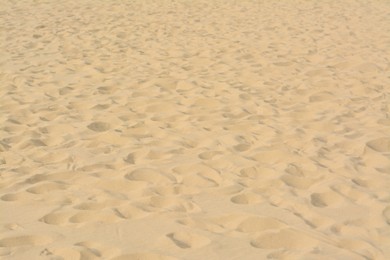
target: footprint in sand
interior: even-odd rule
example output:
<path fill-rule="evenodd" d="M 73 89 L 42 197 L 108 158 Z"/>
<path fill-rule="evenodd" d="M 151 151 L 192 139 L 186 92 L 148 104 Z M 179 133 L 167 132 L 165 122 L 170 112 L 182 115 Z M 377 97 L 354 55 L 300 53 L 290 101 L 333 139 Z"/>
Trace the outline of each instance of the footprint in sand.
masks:
<path fill-rule="evenodd" d="M 55 191 L 58 190 L 65 190 L 67 186 L 67 185 L 59 183 L 51 182 L 47 182 L 45 183 L 39 184 L 27 189 L 26 191 L 35 194 L 42 194 Z"/>
<path fill-rule="evenodd" d="M 255 204 L 260 202 L 263 201 L 262 197 L 256 194 L 252 193 L 243 193 L 232 197 L 230 201 L 236 204 L 244 204 L 242 205 L 251 204 Z"/>
<path fill-rule="evenodd" d="M 137 169 L 126 175 L 125 176 L 126 179 L 134 181 L 142 181 L 155 184 L 158 183 L 169 183 L 174 182 L 174 178 L 170 176 L 168 176 L 162 173 L 157 170 L 149 168 L 139 168 L 141 169 Z"/>
<path fill-rule="evenodd" d="M 367 146 L 375 151 L 385 153 L 390 152 L 390 138 L 384 137 L 385 138 L 380 138 L 372 140 L 366 143 Z"/>
<path fill-rule="evenodd" d="M 248 144 L 239 144 L 237 145 L 236 145 L 233 147 L 235 151 L 239 152 L 243 152 L 249 150 L 251 146 Z"/>
<path fill-rule="evenodd" d="M 158 254 L 150 253 L 136 253 L 132 254 L 127 254 L 118 256 L 111 259 L 112 260 L 177 260 L 177 258 L 172 257 Z"/>
<path fill-rule="evenodd" d="M 185 219 L 181 219 L 177 221 L 178 223 L 189 227 L 206 231 L 216 233 L 222 233 L 226 231 L 224 227 L 223 227 L 217 222 L 210 221 L 207 219 L 200 218 L 200 219 L 187 218 Z"/>
<path fill-rule="evenodd" d="M 50 173 L 46 174 L 37 174 L 31 177 L 26 180 L 26 183 L 33 184 L 44 181 L 58 181 L 69 180 L 78 174 L 77 172 L 73 171 L 74 172 L 71 171 L 67 172 Z"/>
<path fill-rule="evenodd" d="M 346 239 L 342 239 L 338 242 L 338 246 L 356 253 L 364 257 L 364 259 L 381 259 L 378 255 L 382 252 L 377 248 L 372 245 L 369 241 L 361 240 L 354 238 L 350 238 Z"/>
<path fill-rule="evenodd" d="M 181 195 L 188 194 L 194 194 L 199 192 L 199 189 L 186 187 L 179 185 L 165 185 L 163 186 L 156 186 L 152 188 L 153 192 L 159 195 L 164 196 L 169 196 L 183 194 Z"/>
<path fill-rule="evenodd" d="M 264 233 L 251 241 L 251 245 L 256 248 L 267 249 L 276 249 L 280 248 L 289 249 L 304 249 L 313 248 L 317 245 L 319 241 L 307 235 L 290 228 L 286 228 L 288 229 L 284 229 L 277 231 L 271 231 Z"/>
<path fill-rule="evenodd" d="M 79 204 L 73 207 L 76 209 L 83 210 L 101 210 L 110 205 L 107 201 L 107 203 L 89 202 L 84 202 Z"/>
<path fill-rule="evenodd" d="M 237 230 L 244 233 L 261 232 L 266 231 L 264 230 L 280 229 L 286 226 L 284 223 L 276 219 L 268 217 L 261 217 L 253 216 L 248 218 L 243 221 L 238 225 Z"/>
<path fill-rule="evenodd" d="M 138 204 L 139 207 L 147 211 L 159 211 L 182 212 L 197 212 L 201 211 L 200 207 L 194 203 L 190 201 L 188 201 L 174 197 L 175 196 L 152 196 L 152 197 Z"/>
<path fill-rule="evenodd" d="M 32 200 L 32 196 L 25 192 L 20 192 L 18 193 L 12 193 L 3 195 L 0 199 L 3 201 L 20 201 L 22 200 L 27 201 Z"/>
<path fill-rule="evenodd" d="M 89 223 L 93 221 L 95 221 L 101 223 L 113 223 L 119 220 L 118 216 L 115 213 L 111 211 L 101 212 L 99 211 L 98 213 L 94 211 L 84 211 L 82 212 L 77 213 L 70 218 L 69 217 L 69 222 L 74 223 Z"/>
<path fill-rule="evenodd" d="M 44 245 L 49 243 L 53 241 L 54 240 L 50 237 L 46 236 L 26 235 L 24 236 L 20 236 L 4 238 L 0 240 L 0 247 L 10 247 L 29 246 Z"/>
<path fill-rule="evenodd" d="M 281 177 L 281 180 L 287 185 L 294 188 L 306 190 L 307 189 L 314 184 L 317 180 L 314 180 L 307 177 L 301 177 L 289 174 L 286 174 Z"/>
<path fill-rule="evenodd" d="M 94 122 L 90 124 L 87 127 L 91 130 L 97 132 L 102 132 L 106 131 L 110 129 L 110 124 L 103 122 Z"/>
<path fill-rule="evenodd" d="M 77 212 L 73 211 L 69 212 L 56 212 L 50 213 L 41 218 L 40 221 L 51 225 L 60 225 L 58 226 L 71 224 L 88 223 L 93 222 L 112 223 L 116 222 L 120 219 L 118 215 L 113 211 L 108 210 L 106 211 L 85 211 Z"/>
<path fill-rule="evenodd" d="M 311 194 L 311 204 L 316 207 L 322 208 L 334 205 L 338 203 L 343 199 L 340 195 L 333 191 L 327 191 L 329 192 L 319 193 L 315 193 Z"/>
<path fill-rule="evenodd" d="M 333 98 L 333 94 L 332 93 L 327 91 L 322 91 L 324 92 L 319 92 L 310 96 L 309 98 L 309 102 L 320 102 L 329 100 Z"/>
<path fill-rule="evenodd" d="M 222 181 L 222 177 L 220 176 L 219 172 L 212 168 L 201 164 L 191 166 L 177 167 L 172 171 L 184 176 L 182 180 L 182 184 L 192 187 L 215 187 L 219 186 Z"/>
<path fill-rule="evenodd" d="M 113 247 L 98 243 L 89 241 L 82 242 L 76 243 L 71 247 L 59 247 L 50 249 L 50 255 L 52 255 L 51 259 L 70 259 L 74 260 L 93 259 L 112 259 L 112 256 L 116 255 L 121 251 L 118 249 Z M 140 258 L 122 258 L 125 259 L 142 259 Z"/>
<path fill-rule="evenodd" d="M 248 178 L 255 179 L 261 176 L 261 174 L 257 168 L 255 167 L 247 167 L 249 168 L 244 168 L 240 170 L 239 176 L 244 178 Z"/>
<path fill-rule="evenodd" d="M 50 213 L 41 218 L 40 221 L 51 225 L 62 225 L 68 223 L 69 218 L 74 214 L 71 212 L 53 212 L 55 213 Z"/>
<path fill-rule="evenodd" d="M 41 140 L 39 139 L 30 139 L 31 144 L 34 146 L 39 147 L 43 146 L 47 146 L 48 145 Z"/>
<path fill-rule="evenodd" d="M 221 154 L 221 152 L 217 151 L 206 151 L 201 153 L 197 156 L 201 159 L 204 160 L 209 160 L 213 159 L 216 155 Z"/>
<path fill-rule="evenodd" d="M 125 219 L 132 219 L 141 218 L 149 214 L 149 212 L 148 212 L 130 204 L 126 204 L 128 205 L 123 205 L 116 208 L 112 208 L 113 212 L 120 218 Z"/>
<path fill-rule="evenodd" d="M 69 259 L 76 260 L 87 259 L 91 259 L 91 258 L 82 258 L 86 256 L 84 255 L 82 255 L 82 253 L 74 247 L 70 248 L 66 247 L 68 248 L 56 248 L 51 250 L 51 254 L 53 255 L 53 259 Z"/>
<path fill-rule="evenodd" d="M 183 232 L 179 231 L 181 232 L 177 232 L 171 233 L 166 235 L 174 244 L 180 248 L 184 249 L 193 248 L 199 248 L 205 246 L 211 242 L 208 238 L 192 233 L 188 232 Z"/>
<path fill-rule="evenodd" d="M 72 87 L 62 87 L 64 88 L 60 88 L 58 92 L 59 92 L 59 95 L 65 95 L 70 93 L 73 89 Z"/>
<path fill-rule="evenodd" d="M 123 159 L 126 163 L 131 164 L 135 164 L 135 155 L 134 153 L 130 153 Z"/>
<path fill-rule="evenodd" d="M 112 256 L 120 252 L 119 250 L 113 247 L 107 246 L 106 245 L 91 241 L 84 241 L 86 242 L 81 242 L 74 244 L 74 246 L 80 249 L 81 259 L 94 259 L 98 258 L 107 259 L 111 256 Z"/>
<path fill-rule="evenodd" d="M 383 215 L 388 225 L 390 225 L 390 206 L 387 206 L 383 211 Z"/>

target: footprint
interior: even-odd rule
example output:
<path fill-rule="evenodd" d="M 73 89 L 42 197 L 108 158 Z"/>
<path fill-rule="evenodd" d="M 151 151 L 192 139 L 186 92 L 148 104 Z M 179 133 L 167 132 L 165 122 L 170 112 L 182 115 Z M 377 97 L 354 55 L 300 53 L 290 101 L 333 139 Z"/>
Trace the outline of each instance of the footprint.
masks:
<path fill-rule="evenodd" d="M 189 91 L 187 90 L 193 89 L 197 87 L 195 83 L 189 81 L 181 80 L 177 82 L 176 86 L 176 90 L 181 91 Z"/>
<path fill-rule="evenodd" d="M 390 225 L 390 206 L 387 206 L 383 211 L 383 215 L 388 225 Z"/>
<path fill-rule="evenodd" d="M 111 256 L 115 255 L 120 252 L 120 250 L 116 248 L 95 242 L 91 241 L 83 241 L 85 242 L 80 242 L 75 244 L 76 247 L 80 247 L 82 249 L 80 250 L 82 257 L 82 259 L 95 259 L 97 258 L 108 259 L 109 256 Z"/>
<path fill-rule="evenodd" d="M 146 107 L 145 111 L 149 113 L 162 113 L 166 112 L 166 113 L 175 111 L 175 105 L 171 103 L 161 101 L 160 103 L 150 105 Z"/>
<path fill-rule="evenodd" d="M 338 194 L 339 194 L 353 201 L 357 201 L 363 199 L 370 199 L 370 197 L 366 192 L 362 191 L 359 189 L 355 188 L 352 186 L 344 184 L 336 184 L 331 186 L 332 190 L 338 193 L 337 195 L 339 198 Z"/>
<path fill-rule="evenodd" d="M 325 69 L 314 69 L 316 70 L 312 70 L 305 73 L 306 76 L 313 77 L 318 77 L 327 76 L 329 74 L 329 70 Z"/>
<path fill-rule="evenodd" d="M 288 174 L 281 176 L 281 180 L 287 185 L 298 189 L 302 189 L 306 190 L 307 189 L 315 183 L 317 181 L 308 178 L 306 177 L 300 177 Z"/>
<path fill-rule="evenodd" d="M 253 193 L 245 193 L 241 194 L 234 196 L 231 198 L 231 202 L 235 203 L 236 204 L 254 204 L 258 203 L 262 201 L 262 197 Z"/>
<path fill-rule="evenodd" d="M 284 67 L 287 66 L 291 66 L 292 64 L 292 62 L 274 62 L 276 63 L 272 63 L 276 66 L 280 66 Z"/>
<path fill-rule="evenodd" d="M 149 203 L 150 206 L 158 208 L 163 208 L 168 209 L 175 206 L 177 203 L 178 205 L 178 201 L 176 198 L 172 197 L 154 196 L 150 198 Z"/>
<path fill-rule="evenodd" d="M 269 164 L 273 164 L 278 163 L 284 160 L 286 159 L 284 158 L 289 158 L 293 156 L 292 154 L 286 151 L 278 149 L 279 150 L 267 150 L 256 153 L 254 156 L 251 156 L 254 160 L 260 163 Z"/>
<path fill-rule="evenodd" d="M 97 104 L 99 105 L 95 105 L 95 106 L 91 108 L 93 109 L 100 110 L 104 110 L 110 107 L 110 104 Z"/>
<path fill-rule="evenodd" d="M 381 69 L 376 65 L 376 64 L 368 62 L 364 62 L 364 63 L 359 64 L 356 68 L 358 71 L 363 73 L 368 72 L 375 72 Z"/>
<path fill-rule="evenodd" d="M 211 190 L 209 194 L 222 195 L 231 195 L 239 193 L 244 190 L 244 187 L 242 185 L 236 184 L 232 184 L 234 185 L 219 187 L 221 188 L 216 188 L 212 190 Z"/>
<path fill-rule="evenodd" d="M 177 258 L 172 257 L 158 254 L 150 253 L 136 253 L 132 254 L 127 254 L 118 256 L 111 259 L 112 260 L 177 260 Z"/>
<path fill-rule="evenodd" d="M 84 202 L 79 204 L 73 207 L 76 209 L 83 210 L 100 210 L 106 207 L 110 203 L 106 203 L 88 202 Z"/>
<path fill-rule="evenodd" d="M 240 177 L 255 179 L 259 177 L 261 175 L 259 171 L 254 167 L 247 167 L 249 168 L 245 168 L 241 170 L 240 171 Z"/>
<path fill-rule="evenodd" d="M 215 233 L 222 233 L 226 231 L 225 228 L 220 225 L 219 224 L 217 220 L 216 223 L 213 223 L 213 221 L 210 221 L 206 219 L 200 219 L 186 218 L 188 219 L 184 219 L 178 220 L 178 223 L 192 228 L 199 229 L 210 232 Z"/>
<path fill-rule="evenodd" d="M 41 140 L 37 139 L 31 139 L 30 141 L 34 147 L 35 146 L 39 147 L 42 146 L 46 146 L 48 145 Z"/>
<path fill-rule="evenodd" d="M 306 249 L 315 247 L 318 242 L 317 240 L 295 230 L 289 228 L 285 229 L 275 232 L 276 231 L 271 231 L 263 234 L 250 242 L 253 247 L 265 249 L 276 249 L 280 248 L 289 249 Z"/>
<path fill-rule="evenodd" d="M 3 195 L 0 199 L 4 201 L 9 201 L 30 200 L 32 199 L 32 196 L 25 192 L 19 192 L 21 193 L 17 193 L 7 194 Z"/>
<path fill-rule="evenodd" d="M 254 216 L 246 219 L 239 224 L 237 228 L 238 231 L 246 233 L 259 232 L 266 231 L 264 230 L 280 229 L 286 226 L 285 225 L 285 224 L 278 220 L 273 218 L 265 217 L 260 217 Z"/>
<path fill-rule="evenodd" d="M 154 196 L 139 204 L 137 205 L 140 207 L 148 211 L 164 210 L 172 212 L 199 212 L 201 209 L 197 205 L 190 201 L 182 200 L 175 197 Z"/>
<path fill-rule="evenodd" d="M 175 243 L 175 245 L 183 249 L 194 248 L 199 248 L 205 246 L 211 242 L 208 238 L 192 233 L 179 231 L 179 232 L 172 233 L 165 235 L 169 238 Z"/>
<path fill-rule="evenodd" d="M 135 157 L 134 153 L 129 153 L 126 158 L 123 159 L 124 161 L 130 164 L 135 164 Z"/>
<path fill-rule="evenodd" d="M 155 184 L 158 183 L 169 183 L 173 182 L 173 177 L 172 180 L 162 173 L 154 169 L 148 168 L 139 168 L 141 169 L 137 169 L 126 175 L 125 176 L 127 179 L 135 181 L 142 181 Z"/>
<path fill-rule="evenodd" d="M 212 158 L 219 154 L 221 154 L 221 152 L 215 151 L 206 151 L 201 153 L 197 156 L 201 159 L 204 160 L 209 160 L 214 159 Z"/>
<path fill-rule="evenodd" d="M 119 217 L 123 219 L 130 219 L 141 218 L 145 216 L 149 213 L 135 206 L 128 204 L 130 205 L 125 205 L 115 208 L 112 209 L 114 213 L 115 214 Z"/>
<path fill-rule="evenodd" d="M 58 181 L 69 180 L 75 176 L 79 174 L 78 173 L 74 171 L 75 172 L 68 171 L 70 172 L 64 172 L 45 174 L 37 174 L 32 177 L 28 178 L 26 181 L 26 183 L 34 184 L 43 181 Z"/>
<path fill-rule="evenodd" d="M 251 146 L 248 144 L 240 144 L 236 145 L 233 147 L 235 151 L 242 152 L 249 150 Z"/>
<path fill-rule="evenodd" d="M 329 100 L 333 98 L 333 94 L 331 92 L 323 91 L 324 92 L 319 92 L 310 96 L 309 99 L 310 102 L 318 102 L 325 101 Z"/>
<path fill-rule="evenodd" d="M 362 240 L 355 239 L 351 238 L 353 239 L 343 239 L 339 241 L 338 245 L 340 248 L 344 248 L 351 251 L 356 253 L 362 256 L 366 259 L 378 259 L 379 257 L 378 253 L 381 253 L 378 248 L 376 248 L 370 243 L 366 241 Z"/>
<path fill-rule="evenodd" d="M 47 183 L 40 184 L 33 187 L 27 189 L 28 192 L 35 194 L 41 194 L 46 193 L 57 190 L 62 190 L 66 189 L 67 186 L 63 184 L 51 182 L 47 182 Z"/>
<path fill-rule="evenodd" d="M 380 138 L 369 141 L 366 145 L 370 148 L 378 152 L 390 152 L 390 138 L 383 137 L 385 138 Z"/>
<path fill-rule="evenodd" d="M 51 225 L 61 225 L 67 223 L 68 223 L 69 219 L 73 214 L 72 212 L 53 212 L 55 213 L 50 213 L 41 218 L 40 221 Z"/>
<path fill-rule="evenodd" d="M 301 167 L 298 166 L 294 164 L 289 164 L 286 169 L 285 171 L 289 174 L 295 176 L 300 177 L 304 177 L 303 171 L 302 171 Z"/>
<path fill-rule="evenodd" d="M 89 223 L 93 221 L 97 221 L 105 223 L 112 223 L 117 221 L 118 220 L 118 216 L 113 212 L 98 212 L 88 211 L 85 211 L 77 213 L 70 218 L 69 217 L 69 222 L 74 223 L 84 223 L 88 222 Z"/>
<path fill-rule="evenodd" d="M 88 259 L 91 259 L 103 257 L 100 251 L 101 250 L 95 249 L 101 246 L 99 245 L 94 243 L 88 242 L 79 242 L 81 243 L 77 243 L 74 245 L 83 248 L 80 251 L 83 260 L 84 258 Z"/>
<path fill-rule="evenodd" d="M 61 95 L 65 95 L 71 92 L 73 89 L 72 87 L 64 87 L 59 89 L 59 94 Z"/>
<path fill-rule="evenodd" d="M 331 191 L 327 192 L 321 193 L 313 193 L 311 196 L 311 204 L 316 207 L 327 207 L 335 204 L 342 200 L 342 197 L 335 192 Z"/>
<path fill-rule="evenodd" d="M 119 192 L 126 193 L 130 191 L 134 192 L 145 188 L 148 184 L 147 182 L 135 181 L 137 180 L 132 181 L 125 177 L 128 181 L 123 181 L 123 179 L 110 179 L 102 178 L 98 180 L 95 184 L 95 187 L 98 188 L 105 190 L 107 192 Z M 115 203 L 111 201 L 110 203 Z"/>
<path fill-rule="evenodd" d="M 20 236 L 14 237 L 4 238 L 0 240 L 0 247 L 12 247 L 27 246 L 44 245 L 49 243 L 53 241 L 53 239 L 47 236 L 43 236 L 28 235 L 24 236 Z"/>
<path fill-rule="evenodd" d="M 192 175 L 185 176 L 183 179 L 182 183 L 187 186 L 193 187 L 206 188 L 210 188 L 219 186 L 219 184 L 212 179 L 205 177 L 204 177 L 199 174 L 190 174 Z"/>
<path fill-rule="evenodd" d="M 110 124 L 103 122 L 94 122 L 90 124 L 87 127 L 91 130 L 97 132 L 102 132 L 106 131 L 110 129 Z"/>
<path fill-rule="evenodd" d="M 168 196 L 182 194 L 189 194 L 194 193 L 193 189 L 190 189 L 193 191 L 189 191 L 189 192 L 181 186 L 174 186 L 171 185 L 167 186 L 159 186 L 155 187 L 152 189 L 154 193 L 155 193 L 162 196 Z"/>
<path fill-rule="evenodd" d="M 78 260 L 83 259 L 81 255 L 81 252 L 74 247 L 70 248 L 58 248 L 52 249 L 53 259 L 58 259 L 56 258 L 63 259 L 71 259 Z"/>
<path fill-rule="evenodd" d="M 218 171 L 215 170 L 211 168 L 203 168 L 205 169 L 201 169 L 199 173 L 197 175 L 207 180 L 216 184 L 216 186 L 220 186 L 219 185 L 222 181 L 223 180 L 221 176 Z"/>

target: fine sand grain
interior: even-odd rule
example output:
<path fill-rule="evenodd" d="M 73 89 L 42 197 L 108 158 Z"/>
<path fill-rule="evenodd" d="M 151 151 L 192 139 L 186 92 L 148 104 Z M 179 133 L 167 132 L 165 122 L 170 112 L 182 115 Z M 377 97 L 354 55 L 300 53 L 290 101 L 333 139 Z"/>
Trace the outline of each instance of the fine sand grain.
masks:
<path fill-rule="evenodd" d="M 184 259 L 287 259 L 390 259 L 390 2 L 386 0 L 357 1 L 315 0 L 124 0 L 120 1 L 72 0 L 0 0 L 0 258 L 5 260 L 60 259 L 80 260 L 103 259 L 127 260 Z"/>

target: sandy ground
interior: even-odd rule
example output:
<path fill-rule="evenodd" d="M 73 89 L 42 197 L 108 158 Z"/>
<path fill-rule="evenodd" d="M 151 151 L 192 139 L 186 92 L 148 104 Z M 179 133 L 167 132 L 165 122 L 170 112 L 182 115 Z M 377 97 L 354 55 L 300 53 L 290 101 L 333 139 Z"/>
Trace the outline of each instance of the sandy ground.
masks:
<path fill-rule="evenodd" d="M 100 1 L 90 0 L 16 1 L 0 0 L 0 175 L 0 259 L 142 259 L 390 259 L 390 1 L 322 1 L 144 0 Z"/>

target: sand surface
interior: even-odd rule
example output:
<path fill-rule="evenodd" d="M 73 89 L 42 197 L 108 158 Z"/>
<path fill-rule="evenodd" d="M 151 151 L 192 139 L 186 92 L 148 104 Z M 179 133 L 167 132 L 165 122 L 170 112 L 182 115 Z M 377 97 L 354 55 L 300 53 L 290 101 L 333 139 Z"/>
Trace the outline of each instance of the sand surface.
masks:
<path fill-rule="evenodd" d="M 119 1 L 73 0 L 0 0 L 0 259 L 69 259 L 73 260 L 108 259 L 202 259 L 390 259 L 390 0 L 346 1 L 176 0 L 127 0 Z"/>

